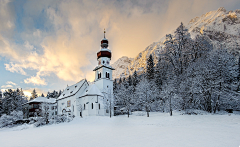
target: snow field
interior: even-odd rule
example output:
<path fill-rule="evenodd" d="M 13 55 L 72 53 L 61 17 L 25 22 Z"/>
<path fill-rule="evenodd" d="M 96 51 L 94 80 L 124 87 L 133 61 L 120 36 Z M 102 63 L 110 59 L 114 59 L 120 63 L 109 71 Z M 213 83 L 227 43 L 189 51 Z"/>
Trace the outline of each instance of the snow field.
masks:
<path fill-rule="evenodd" d="M 173 116 L 171 117 L 166 113 L 150 113 L 150 117 L 142 116 L 138 116 L 137 112 L 128 118 L 125 116 L 118 116 L 110 118 L 103 116 L 100 117 L 96 116 L 80 118 L 75 118 L 72 122 L 46 126 L 36 128 L 30 125 L 24 125 L 12 128 L 0 129 L 0 137 L 1 147 L 17 146 L 22 147 L 62 147 L 66 146 L 71 147 L 79 146 L 88 147 L 110 147 L 114 146 L 135 147 L 135 146 L 142 147 L 146 146 L 151 147 L 158 147 L 162 146 L 167 147 L 238 147 L 240 144 L 240 115 L 210 115 L 212 114 L 204 115 L 181 115 L 177 112 L 173 112 Z"/>

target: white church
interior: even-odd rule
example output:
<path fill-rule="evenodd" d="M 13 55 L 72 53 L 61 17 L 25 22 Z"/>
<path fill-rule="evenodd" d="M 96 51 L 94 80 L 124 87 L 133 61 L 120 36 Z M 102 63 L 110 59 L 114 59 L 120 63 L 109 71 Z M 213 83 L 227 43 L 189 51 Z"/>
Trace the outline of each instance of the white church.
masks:
<path fill-rule="evenodd" d="M 111 52 L 108 48 L 108 41 L 105 37 L 105 30 L 104 32 L 104 37 L 101 42 L 101 47 L 100 51 L 97 52 L 97 56 L 98 66 L 93 70 L 95 73 L 95 79 L 93 83 L 89 84 L 86 79 L 84 79 L 73 85 L 66 87 L 62 94 L 58 97 L 57 102 L 58 111 L 57 109 L 59 115 L 66 113 L 71 114 L 75 116 L 102 116 L 109 115 L 110 111 L 109 107 L 106 105 L 108 104 L 112 97 L 113 91 L 113 87 L 112 70 L 114 70 L 110 65 L 111 56 Z"/>

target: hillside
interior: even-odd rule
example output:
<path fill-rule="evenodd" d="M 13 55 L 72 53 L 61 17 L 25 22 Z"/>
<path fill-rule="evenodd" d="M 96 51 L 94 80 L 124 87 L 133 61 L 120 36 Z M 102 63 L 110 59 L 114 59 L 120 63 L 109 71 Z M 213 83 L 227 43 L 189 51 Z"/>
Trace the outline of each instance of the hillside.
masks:
<path fill-rule="evenodd" d="M 228 48 L 233 54 L 238 55 L 239 55 L 240 51 L 240 47 L 237 46 L 240 44 L 240 10 L 230 11 L 227 12 L 225 8 L 222 7 L 215 11 L 211 11 L 199 17 L 196 17 L 190 20 L 188 24 L 184 24 L 193 38 L 197 35 L 205 35 L 209 37 L 213 44 L 214 45 L 219 42 Z M 155 56 L 155 61 L 157 61 L 158 53 L 159 51 L 164 50 L 164 46 L 163 42 L 165 39 L 165 35 L 159 42 L 155 42 L 149 45 L 145 50 L 141 52 L 128 64 L 124 64 L 125 69 L 121 68 L 121 70 L 118 69 L 119 66 L 115 68 L 118 72 L 118 74 L 113 76 L 113 78 L 126 77 L 130 75 L 132 75 L 135 70 L 139 73 L 143 72 L 144 69 L 146 65 L 146 61 L 149 55 L 152 54 L 154 58 Z"/>

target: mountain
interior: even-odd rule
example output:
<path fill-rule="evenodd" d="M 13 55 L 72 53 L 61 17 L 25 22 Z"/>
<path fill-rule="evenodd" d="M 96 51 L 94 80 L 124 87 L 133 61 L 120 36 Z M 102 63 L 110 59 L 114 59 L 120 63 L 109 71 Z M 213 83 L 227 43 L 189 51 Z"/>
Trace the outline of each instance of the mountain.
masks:
<path fill-rule="evenodd" d="M 120 58 L 115 62 L 111 65 L 115 70 L 113 70 L 113 79 L 121 77 L 121 75 L 125 75 L 124 72 L 125 70 L 128 66 L 133 60 L 133 58 L 129 58 L 125 56 L 124 56 Z"/>
<path fill-rule="evenodd" d="M 196 17 L 190 20 L 189 24 L 184 24 L 193 39 L 197 35 L 205 35 L 209 37 L 213 45 L 215 45 L 220 42 L 230 50 L 233 54 L 238 55 L 240 54 L 240 47 L 237 46 L 240 44 L 240 9 L 233 11 L 229 11 L 227 12 L 225 8 L 222 7 L 215 11 L 211 11 L 199 17 Z M 117 74 L 115 73 L 112 78 L 127 77 L 132 74 L 135 70 L 139 73 L 143 72 L 146 66 L 146 62 L 149 55 L 152 54 L 155 60 L 155 63 L 158 56 L 158 52 L 164 50 L 164 45 L 165 35 L 159 42 L 155 42 L 150 45 L 143 51 L 138 54 L 133 60 L 126 62 L 121 62 L 117 61 L 112 65 L 118 64 L 115 67 Z M 125 67 L 125 69 L 122 68 Z M 128 57 L 123 57 L 126 58 Z"/>

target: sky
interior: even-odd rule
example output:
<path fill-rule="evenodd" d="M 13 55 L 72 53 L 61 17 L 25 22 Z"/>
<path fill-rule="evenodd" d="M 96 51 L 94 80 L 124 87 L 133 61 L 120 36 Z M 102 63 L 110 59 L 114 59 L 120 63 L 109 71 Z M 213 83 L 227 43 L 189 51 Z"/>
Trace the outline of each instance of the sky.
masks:
<path fill-rule="evenodd" d="M 71 85 L 85 78 L 89 81 L 94 81 L 94 74 L 93 70 L 97 65 L 97 59 L 96 54 L 100 49 L 100 42 L 103 37 L 103 30 L 106 29 L 106 37 L 109 41 L 109 48 L 112 52 L 112 63 L 122 56 L 135 57 L 149 45 L 160 40 L 165 35 L 175 29 L 182 21 L 185 25 L 193 18 L 214 10 L 216 10 L 220 7 L 225 7 L 226 11 L 240 9 L 240 0 L 57 0 L 0 0 L 0 90 L 22 88 L 27 96 L 35 88 L 38 94 L 44 93 L 45 94 L 49 91 L 65 89 L 67 85 Z"/>

